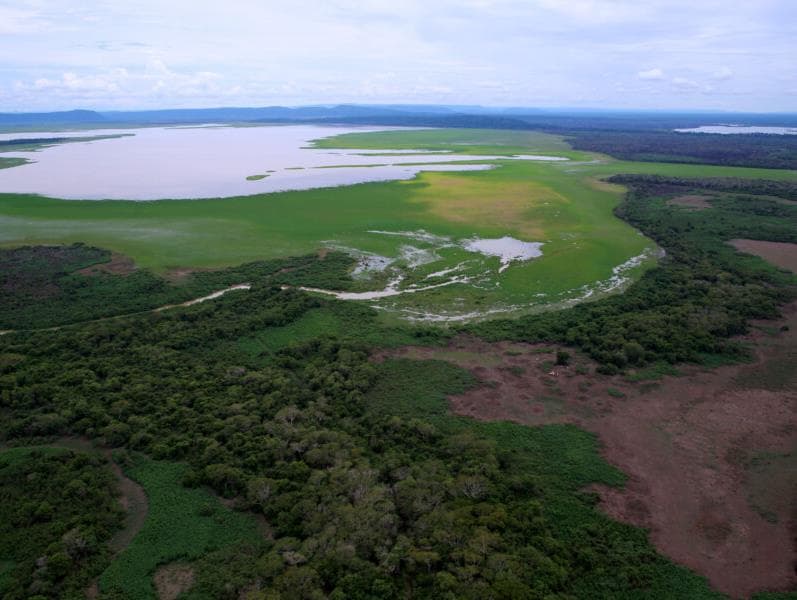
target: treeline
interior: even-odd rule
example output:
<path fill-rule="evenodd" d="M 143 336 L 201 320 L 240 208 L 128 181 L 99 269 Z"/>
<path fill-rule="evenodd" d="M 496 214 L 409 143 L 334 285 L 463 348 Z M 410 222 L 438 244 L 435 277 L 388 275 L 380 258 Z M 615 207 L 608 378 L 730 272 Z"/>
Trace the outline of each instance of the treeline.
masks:
<path fill-rule="evenodd" d="M 743 134 L 728 135 L 700 133 L 680 133 L 669 131 L 592 131 L 574 130 L 566 133 L 569 142 L 574 149 L 604 153 L 623 160 L 655 162 L 688 163 L 786 169 L 797 169 L 797 135 Z"/>
<path fill-rule="evenodd" d="M 630 186 L 630 192 L 616 213 L 657 242 L 668 253 L 658 266 L 648 272 L 622 294 L 566 310 L 513 320 L 493 321 L 470 326 L 467 330 L 489 339 L 548 340 L 577 346 L 601 363 L 601 370 L 607 373 L 660 361 L 671 363 L 704 361 L 714 354 L 736 359 L 744 355 L 744 348 L 731 338 L 746 332 L 749 319 L 778 317 L 779 306 L 797 296 L 796 278 L 756 258 L 741 255 L 727 244 L 729 239 L 744 238 L 797 243 L 797 207 L 778 202 L 768 197 L 776 190 L 792 197 L 795 185 L 777 182 L 710 179 L 687 179 L 623 175 L 609 180 Z M 712 193 L 726 189 L 744 191 L 745 196 L 726 194 L 712 202 L 712 209 L 693 211 L 667 205 L 667 198 L 702 190 Z"/>
<path fill-rule="evenodd" d="M 13 449 L 0 452 L 0 559 L 11 562 L 6 569 L 0 569 L 0 596 L 7 600 L 19 600 L 37 598 L 84 598 L 86 588 L 107 564 L 110 557 L 107 541 L 122 524 L 123 512 L 118 502 L 116 479 L 106 462 L 98 456 L 67 450 L 46 448 L 41 450 Z"/>
<path fill-rule="evenodd" d="M 124 275 L 95 270 L 90 275 L 80 271 L 87 267 L 101 265 L 112 259 L 109 251 L 80 244 L 68 246 L 32 246 L 0 250 L 0 329 L 32 329 L 49 327 L 144 311 L 197 298 L 236 284 L 269 282 L 274 284 L 325 287 L 332 289 L 346 289 L 353 284 L 349 274 L 353 260 L 343 253 L 331 252 L 322 259 L 315 255 L 255 262 L 213 271 L 196 271 L 177 284 L 146 270 L 135 270 Z"/>
<path fill-rule="evenodd" d="M 724 192 L 774 197 L 797 202 L 797 182 L 787 181 L 719 177 L 689 178 L 655 175 L 615 175 L 609 180 L 614 183 L 626 184 L 645 189 L 648 195 L 654 192 L 665 194 L 671 192 L 683 192 L 684 188 L 688 190 Z"/>
<path fill-rule="evenodd" d="M 466 114 L 438 115 L 432 114 L 426 115 L 409 114 L 405 115 L 365 116 L 343 116 L 331 118 L 327 117 L 303 120 L 303 122 L 338 124 L 400 126 L 413 127 L 457 128 L 531 130 L 536 128 L 520 119 L 498 115 L 472 115 Z M 267 119 L 266 122 L 283 122 L 290 123 L 295 121 L 290 119 L 286 120 Z"/>

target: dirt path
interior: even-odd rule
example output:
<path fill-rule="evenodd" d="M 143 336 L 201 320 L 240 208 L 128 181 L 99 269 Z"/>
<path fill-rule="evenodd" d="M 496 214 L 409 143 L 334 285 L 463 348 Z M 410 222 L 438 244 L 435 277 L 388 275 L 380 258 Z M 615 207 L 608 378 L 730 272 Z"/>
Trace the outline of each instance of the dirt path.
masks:
<path fill-rule="evenodd" d="M 484 420 L 508 420 L 524 424 L 573 423 L 599 435 L 605 458 L 630 476 L 625 489 L 599 488 L 603 509 L 614 518 L 648 528 L 654 545 L 661 553 L 707 577 L 715 588 L 734 597 L 746 597 L 761 590 L 787 590 L 796 588 L 797 544 L 797 337 L 797 304 L 787 307 L 784 332 L 770 321 L 749 337 L 756 345 L 758 357 L 754 364 L 728 366 L 707 372 L 690 366 L 678 377 L 667 376 L 656 382 L 632 383 L 620 377 L 594 375 L 594 363 L 578 355 L 568 367 L 552 366 L 555 348 L 538 345 L 489 343 L 471 338 L 456 339 L 449 348 L 403 348 L 388 355 L 448 360 L 467 368 L 486 384 L 449 400 L 454 413 Z"/>
<path fill-rule="evenodd" d="M 65 327 L 82 325 L 99 322 L 152 313 L 160 312 L 174 308 L 187 307 L 220 297 L 231 291 L 251 289 L 251 285 L 247 283 L 242 283 L 231 286 L 204 296 L 180 303 L 166 305 L 151 309 L 111 316 L 58 326 L 49 327 L 40 329 L 10 330 L 0 330 L 0 336 L 13 333 L 26 333 L 48 331 L 56 331 Z"/>

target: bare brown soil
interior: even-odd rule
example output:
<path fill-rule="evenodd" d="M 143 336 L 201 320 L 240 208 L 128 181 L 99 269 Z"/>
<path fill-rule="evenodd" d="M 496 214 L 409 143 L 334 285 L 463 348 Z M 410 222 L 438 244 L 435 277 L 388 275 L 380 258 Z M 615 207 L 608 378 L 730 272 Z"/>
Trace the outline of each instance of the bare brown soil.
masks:
<path fill-rule="evenodd" d="M 138 269 L 131 258 L 121 254 L 113 253 L 109 262 L 94 264 L 79 270 L 77 272 L 84 275 L 89 276 L 97 275 L 103 273 L 118 275 L 127 275 Z"/>
<path fill-rule="evenodd" d="M 172 283 L 179 283 L 185 281 L 190 276 L 196 272 L 205 271 L 209 271 L 212 269 L 206 268 L 205 269 L 199 268 L 173 268 L 163 274 L 164 279 Z"/>
<path fill-rule="evenodd" d="M 797 273 L 797 244 L 745 239 L 734 239 L 729 242 L 733 247 L 742 252 L 758 256 L 778 267 Z"/>
<path fill-rule="evenodd" d="M 709 201 L 712 197 L 703 195 L 682 195 L 668 200 L 667 205 L 677 206 L 695 209 L 702 209 L 711 208 L 711 205 Z"/>
<path fill-rule="evenodd" d="M 663 554 L 707 577 L 716 589 L 739 599 L 764 590 L 787 590 L 797 588 L 797 542 L 797 318 L 797 303 L 786 308 L 785 332 L 769 321 L 749 336 L 758 354 L 754 363 L 728 366 L 708 371 L 694 367 L 681 368 L 681 376 L 634 382 L 628 378 L 597 375 L 590 359 L 576 355 L 569 366 L 553 366 L 556 348 L 526 344 L 490 343 L 462 336 L 445 349 L 406 347 L 390 354 L 411 358 L 447 360 L 469 369 L 485 384 L 448 400 L 454 413 L 484 420 L 507 420 L 529 425 L 573 423 L 600 436 L 604 458 L 630 476 L 624 489 L 599 487 L 602 509 L 613 518 L 649 529 L 652 543 Z"/>
<path fill-rule="evenodd" d="M 153 579 L 159 600 L 174 600 L 179 597 L 182 593 L 189 590 L 193 585 L 195 578 L 195 574 L 193 569 L 190 565 L 182 563 L 171 563 L 160 567 L 156 570 Z"/>

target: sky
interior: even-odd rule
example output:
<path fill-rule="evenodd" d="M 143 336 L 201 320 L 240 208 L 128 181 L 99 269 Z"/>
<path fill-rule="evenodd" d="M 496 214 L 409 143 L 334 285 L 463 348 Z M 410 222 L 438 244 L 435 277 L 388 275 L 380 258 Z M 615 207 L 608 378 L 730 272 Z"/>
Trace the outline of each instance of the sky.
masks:
<path fill-rule="evenodd" d="M 769 111 L 797 111 L 797 0 L 225 0 L 0 0 L 0 111 L 36 111 L 76 109 L 131 109 L 355 103 L 374 104 L 396 103 L 589 108 Z"/>

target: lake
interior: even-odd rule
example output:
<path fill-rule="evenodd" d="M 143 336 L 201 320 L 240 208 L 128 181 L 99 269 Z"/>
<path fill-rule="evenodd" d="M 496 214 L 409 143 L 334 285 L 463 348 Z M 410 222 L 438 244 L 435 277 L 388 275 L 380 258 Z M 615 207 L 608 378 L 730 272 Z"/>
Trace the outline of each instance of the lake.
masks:
<path fill-rule="evenodd" d="M 125 135 L 117 138 L 58 144 L 33 152 L 4 152 L 0 156 L 25 158 L 33 162 L 24 165 L 0 170 L 0 193 L 32 193 L 67 199 L 151 200 L 177 198 L 215 198 L 413 178 L 420 170 L 449 171 L 481 170 L 491 168 L 490 164 L 439 164 L 508 158 L 413 151 L 383 151 L 314 149 L 307 147 L 312 140 L 352 132 L 382 131 L 396 128 L 301 125 L 240 127 L 209 125 L 189 127 L 167 127 L 0 134 L 0 140 L 57 137 L 85 137 L 103 135 Z M 512 158 L 522 160 L 565 160 L 558 157 L 525 155 Z"/>
<path fill-rule="evenodd" d="M 675 129 L 676 132 L 685 133 L 701 133 L 724 134 L 766 134 L 789 135 L 797 135 L 797 128 L 793 127 L 759 126 L 749 126 L 741 125 L 728 124 L 724 125 L 710 125 L 691 128 Z"/>

